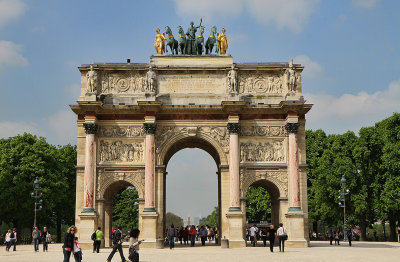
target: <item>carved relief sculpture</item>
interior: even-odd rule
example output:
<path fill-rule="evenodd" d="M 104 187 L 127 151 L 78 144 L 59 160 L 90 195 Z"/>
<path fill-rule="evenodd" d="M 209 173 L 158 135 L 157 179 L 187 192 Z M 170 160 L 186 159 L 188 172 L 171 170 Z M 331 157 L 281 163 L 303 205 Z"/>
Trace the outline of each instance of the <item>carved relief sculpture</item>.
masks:
<path fill-rule="evenodd" d="M 103 72 L 101 76 L 101 83 L 100 94 L 121 93 L 145 93 L 145 76 L 136 72 L 127 73 L 123 74 L 114 74 L 107 72 Z"/>
<path fill-rule="evenodd" d="M 240 135 L 243 136 L 262 136 L 281 137 L 286 137 L 287 135 L 287 131 L 285 127 L 286 126 L 243 126 L 241 129 Z"/>
<path fill-rule="evenodd" d="M 90 93 L 95 93 L 96 91 L 98 78 L 97 73 L 93 68 L 93 65 L 90 65 L 90 69 L 87 74 L 86 76 L 87 80 L 87 92 Z"/>
<path fill-rule="evenodd" d="M 142 142 L 126 143 L 120 140 L 114 141 L 109 141 L 101 140 L 100 145 L 99 156 L 100 162 L 143 162 L 144 158 L 144 146 Z"/>
<path fill-rule="evenodd" d="M 249 142 L 245 143 L 241 143 L 241 152 L 240 150 L 241 158 L 241 162 L 284 162 L 285 158 L 284 141 L 269 141 L 271 142 L 261 143 L 262 142 L 256 143 Z"/>
<path fill-rule="evenodd" d="M 277 95 L 283 94 L 283 86 L 282 75 L 279 74 L 275 75 L 264 75 L 262 74 L 256 75 L 244 73 L 241 73 L 238 78 L 238 93 L 245 93 L 254 94 L 252 93 L 260 94 L 264 93 L 269 94 L 279 94 Z"/>
<path fill-rule="evenodd" d="M 151 66 L 150 65 L 149 70 L 146 75 L 146 93 L 150 93 L 154 94 L 156 90 L 156 73 L 153 71 Z"/>
<path fill-rule="evenodd" d="M 293 59 L 292 59 L 289 65 L 289 69 L 287 69 L 287 82 L 288 92 L 289 94 L 293 94 L 296 93 L 297 81 L 297 74 L 295 70 L 294 69 L 293 63 Z"/>
<path fill-rule="evenodd" d="M 254 182 L 262 180 L 272 181 L 275 185 L 277 181 L 278 183 L 277 185 L 280 190 L 282 195 L 280 196 L 287 196 L 288 194 L 288 177 L 287 172 L 283 171 L 270 171 L 264 172 L 266 171 L 260 172 L 261 171 L 253 172 L 248 172 L 244 173 L 242 168 L 240 175 L 240 185 L 242 197 L 246 195 L 246 191 Z"/>
<path fill-rule="evenodd" d="M 239 93 L 238 83 L 237 78 L 237 72 L 234 67 L 234 65 L 232 65 L 231 69 L 228 73 L 229 93 L 231 94 L 235 94 L 235 95 Z"/>
<path fill-rule="evenodd" d="M 98 136 L 103 137 L 140 137 L 144 136 L 144 130 L 142 126 L 99 126 Z"/>

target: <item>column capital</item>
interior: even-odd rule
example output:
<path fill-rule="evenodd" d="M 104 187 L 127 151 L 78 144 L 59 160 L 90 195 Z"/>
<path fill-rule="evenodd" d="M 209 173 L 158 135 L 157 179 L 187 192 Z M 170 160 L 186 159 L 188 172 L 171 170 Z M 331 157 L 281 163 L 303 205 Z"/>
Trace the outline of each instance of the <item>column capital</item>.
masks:
<path fill-rule="evenodd" d="M 229 133 L 233 134 L 231 133 L 235 134 L 239 133 L 241 125 L 240 127 L 240 123 L 228 123 L 227 126 L 227 128 L 229 132 Z"/>
<path fill-rule="evenodd" d="M 86 134 L 96 134 L 96 133 L 98 129 L 98 125 L 95 123 L 84 123 L 83 125 L 85 129 Z"/>
<path fill-rule="evenodd" d="M 146 134 L 155 134 L 157 125 L 155 124 L 157 123 L 144 123 L 143 126 Z"/>
<path fill-rule="evenodd" d="M 296 122 L 295 123 L 291 122 L 287 123 L 286 123 L 285 127 L 288 132 L 291 133 L 295 133 L 295 135 L 298 131 L 299 126 L 300 124 Z"/>

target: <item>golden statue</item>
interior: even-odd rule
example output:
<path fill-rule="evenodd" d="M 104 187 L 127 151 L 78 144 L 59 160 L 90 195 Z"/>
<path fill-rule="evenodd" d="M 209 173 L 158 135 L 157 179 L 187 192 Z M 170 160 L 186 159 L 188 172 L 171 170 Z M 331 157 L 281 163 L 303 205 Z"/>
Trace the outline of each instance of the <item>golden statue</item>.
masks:
<path fill-rule="evenodd" d="M 220 50 L 220 54 L 223 55 L 225 55 L 228 48 L 228 43 L 227 38 L 225 34 L 225 28 L 222 28 L 222 33 L 217 36 L 218 49 Z"/>
<path fill-rule="evenodd" d="M 165 49 L 165 44 L 166 38 L 164 33 L 162 34 L 161 35 L 160 30 L 158 27 L 156 30 L 157 33 L 155 37 L 155 41 L 154 46 L 157 52 L 157 54 L 163 54 Z"/>

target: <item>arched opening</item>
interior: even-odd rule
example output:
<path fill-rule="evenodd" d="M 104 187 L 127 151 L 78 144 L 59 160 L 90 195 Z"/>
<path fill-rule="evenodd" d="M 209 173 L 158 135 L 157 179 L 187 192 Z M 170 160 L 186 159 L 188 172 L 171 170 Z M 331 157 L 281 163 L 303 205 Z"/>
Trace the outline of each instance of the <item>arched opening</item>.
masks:
<path fill-rule="evenodd" d="M 256 224 L 260 231 L 259 239 L 263 238 L 261 235 L 262 230 L 267 230 L 273 224 L 276 228 L 280 222 L 280 194 L 279 189 L 273 182 L 263 179 L 257 181 L 253 183 L 247 188 L 246 193 L 246 229 Z M 248 232 L 246 232 L 246 241 L 250 241 L 250 237 Z"/>
<path fill-rule="evenodd" d="M 170 147 L 164 158 L 164 164 L 166 167 L 165 179 L 164 202 L 164 233 L 170 225 L 172 214 L 176 215 L 182 218 L 183 229 L 188 225 L 209 225 L 213 230 L 209 233 L 213 232 L 215 227 L 220 228 L 221 213 L 220 176 L 219 167 L 220 161 L 218 152 L 210 143 L 205 140 L 195 137 L 191 137 L 182 139 Z M 215 235 L 211 238 L 207 238 L 206 245 L 215 245 L 220 243 L 219 239 L 215 240 Z M 195 245 L 201 245 L 200 237 Z M 183 235 L 182 237 L 182 246 L 185 245 Z M 180 238 L 178 238 L 178 243 L 177 247 L 180 246 Z"/>
<path fill-rule="evenodd" d="M 111 241 L 112 230 L 118 226 L 122 226 L 123 232 L 125 235 L 132 227 L 137 228 L 139 225 L 139 196 L 138 192 L 134 186 L 128 182 L 123 180 L 112 183 L 105 191 L 104 194 L 104 204 L 103 229 L 105 242 L 105 246 L 111 246 L 112 242 Z"/>

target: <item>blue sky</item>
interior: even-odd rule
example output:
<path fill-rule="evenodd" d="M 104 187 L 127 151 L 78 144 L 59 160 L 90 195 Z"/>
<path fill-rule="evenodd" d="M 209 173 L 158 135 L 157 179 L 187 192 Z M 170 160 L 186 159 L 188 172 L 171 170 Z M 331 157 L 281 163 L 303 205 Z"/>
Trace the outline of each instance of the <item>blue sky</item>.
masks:
<path fill-rule="evenodd" d="M 80 74 L 76 67 L 82 64 L 96 62 L 124 62 L 128 57 L 137 62 L 148 62 L 150 55 L 155 53 L 153 46 L 155 30 L 169 25 L 176 34 L 178 24 L 186 28 L 193 19 L 197 24 L 202 16 L 207 35 L 211 27 L 216 24 L 219 32 L 222 27 L 226 27 L 229 44 L 228 53 L 233 56 L 235 62 L 261 62 L 288 61 L 292 58 L 305 66 L 303 77 L 303 90 L 305 99 L 315 105 L 307 117 L 307 128 L 321 128 L 330 133 L 342 133 L 348 130 L 358 132 L 360 127 L 369 125 L 399 111 L 400 87 L 400 41 L 398 11 L 400 7 L 400 1 L 392 0 L 238 0 L 171 0 L 139 1 L 117 0 L 113 1 L 105 0 L 88 1 L 76 0 L 0 0 L 0 89 L 2 96 L 0 107 L 0 137 L 12 136 L 25 131 L 46 137 L 51 144 L 76 143 L 75 118 L 67 105 L 74 104 L 79 94 Z M 180 156 L 176 161 L 186 162 L 191 159 Z"/>

